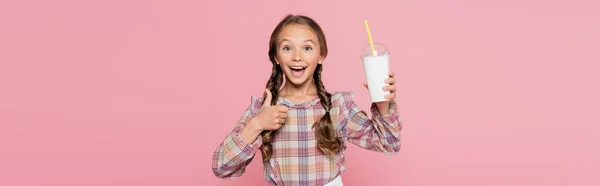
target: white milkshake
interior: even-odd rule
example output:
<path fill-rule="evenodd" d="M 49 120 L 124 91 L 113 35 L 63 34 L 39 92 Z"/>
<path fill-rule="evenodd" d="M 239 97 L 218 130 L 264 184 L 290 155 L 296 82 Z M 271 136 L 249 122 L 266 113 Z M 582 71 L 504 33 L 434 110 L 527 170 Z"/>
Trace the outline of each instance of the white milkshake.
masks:
<path fill-rule="evenodd" d="M 370 96 L 372 102 L 381 102 L 386 100 L 385 96 L 391 93 L 388 91 L 384 91 L 382 88 L 390 84 L 385 83 L 385 81 L 389 76 L 389 53 L 386 48 L 382 45 L 377 43 L 378 44 L 374 44 L 374 53 L 370 46 L 366 48 L 361 56 L 362 58 Z"/>

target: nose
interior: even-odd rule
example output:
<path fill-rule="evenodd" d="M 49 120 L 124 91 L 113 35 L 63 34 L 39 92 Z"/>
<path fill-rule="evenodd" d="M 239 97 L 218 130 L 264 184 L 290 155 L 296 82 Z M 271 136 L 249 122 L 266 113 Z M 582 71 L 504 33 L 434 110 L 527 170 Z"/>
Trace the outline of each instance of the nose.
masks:
<path fill-rule="evenodd" d="M 292 61 L 302 61 L 303 59 L 302 52 L 298 50 L 297 49 L 294 53 L 294 55 L 292 57 Z"/>

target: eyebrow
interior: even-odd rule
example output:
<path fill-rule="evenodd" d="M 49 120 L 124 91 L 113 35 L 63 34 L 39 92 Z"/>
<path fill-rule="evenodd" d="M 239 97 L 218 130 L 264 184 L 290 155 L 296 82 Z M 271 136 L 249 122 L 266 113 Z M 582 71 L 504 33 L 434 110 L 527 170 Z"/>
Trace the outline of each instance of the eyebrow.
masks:
<path fill-rule="evenodd" d="M 308 40 L 304 40 L 304 42 L 312 42 L 314 45 L 315 42 L 311 39 L 306 39 Z M 291 42 L 291 41 L 287 39 L 283 39 L 279 42 L 282 43 L 286 41 Z"/>

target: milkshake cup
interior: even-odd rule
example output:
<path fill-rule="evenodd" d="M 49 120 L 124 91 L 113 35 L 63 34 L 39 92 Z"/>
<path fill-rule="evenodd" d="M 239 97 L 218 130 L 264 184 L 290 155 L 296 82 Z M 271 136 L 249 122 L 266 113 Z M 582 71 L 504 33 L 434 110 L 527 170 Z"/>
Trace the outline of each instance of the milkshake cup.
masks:
<path fill-rule="evenodd" d="M 391 93 L 389 91 L 384 91 L 383 87 L 390 85 L 385 83 L 385 80 L 389 78 L 389 74 L 390 70 L 389 65 L 389 53 L 386 47 L 379 43 L 375 43 L 371 46 L 367 46 L 363 51 L 361 55 L 362 60 L 365 74 L 367 82 L 371 101 L 374 102 L 379 102 L 386 101 L 385 96 Z"/>

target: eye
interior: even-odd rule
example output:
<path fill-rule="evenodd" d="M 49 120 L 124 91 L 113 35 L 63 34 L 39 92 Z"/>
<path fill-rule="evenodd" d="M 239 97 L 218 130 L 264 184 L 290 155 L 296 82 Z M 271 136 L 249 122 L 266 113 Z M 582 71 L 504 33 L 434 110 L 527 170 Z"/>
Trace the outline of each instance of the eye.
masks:
<path fill-rule="evenodd" d="M 306 51 L 311 50 L 312 50 L 312 47 L 311 46 L 307 46 L 303 48 L 305 49 L 303 50 L 308 50 Z"/>
<path fill-rule="evenodd" d="M 290 50 L 292 49 L 288 46 L 284 46 L 282 49 L 286 51 Z"/>

